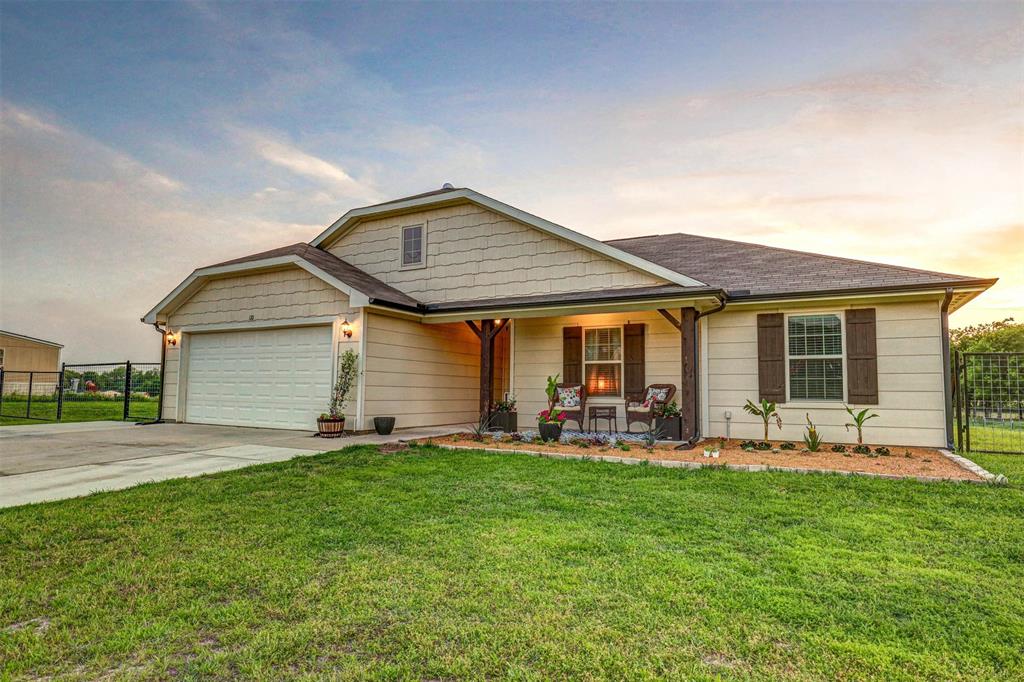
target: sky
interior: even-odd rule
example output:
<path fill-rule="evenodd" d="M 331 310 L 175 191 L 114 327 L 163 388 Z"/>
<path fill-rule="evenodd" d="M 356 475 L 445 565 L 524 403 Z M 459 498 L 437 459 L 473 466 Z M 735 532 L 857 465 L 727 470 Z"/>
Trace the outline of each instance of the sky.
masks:
<path fill-rule="evenodd" d="M 686 232 L 1002 280 L 950 319 L 953 327 L 1024 314 L 1024 3 L 628 3 L 91 3 L 1 2 L 0 7 L 0 328 L 64 343 L 66 361 L 151 361 L 159 358 L 159 335 L 138 320 L 196 267 L 312 238 L 350 208 L 453 184 L 466 186 L 599 239 Z"/>

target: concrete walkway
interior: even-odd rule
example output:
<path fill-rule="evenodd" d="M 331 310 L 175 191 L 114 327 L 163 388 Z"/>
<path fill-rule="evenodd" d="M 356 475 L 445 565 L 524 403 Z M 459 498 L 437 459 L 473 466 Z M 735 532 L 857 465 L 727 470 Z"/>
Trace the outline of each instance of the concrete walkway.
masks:
<path fill-rule="evenodd" d="M 145 482 L 200 475 L 324 452 L 358 444 L 394 442 L 403 439 L 434 437 L 460 430 L 459 426 L 398 430 L 389 436 L 367 435 L 325 440 L 306 432 L 190 424 L 158 424 L 142 426 L 121 422 L 88 422 L 0 427 L 0 508 L 80 496 L 103 490 L 122 489 Z"/>

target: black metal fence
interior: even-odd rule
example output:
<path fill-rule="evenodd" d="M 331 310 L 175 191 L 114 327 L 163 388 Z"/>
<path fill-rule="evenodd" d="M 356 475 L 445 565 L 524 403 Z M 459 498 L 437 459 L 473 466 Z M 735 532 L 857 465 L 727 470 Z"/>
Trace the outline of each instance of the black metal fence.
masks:
<path fill-rule="evenodd" d="M 22 371 L 11 369 L 0 369 L 0 416 L 13 419 L 49 421 L 133 420 L 138 421 L 155 421 L 158 417 L 161 380 L 159 363 L 120 363 L 65 364 L 57 371 Z"/>
<path fill-rule="evenodd" d="M 955 353 L 954 358 L 954 408 L 958 450 L 965 452 L 979 452 L 1024 454 L 1024 353 Z"/>

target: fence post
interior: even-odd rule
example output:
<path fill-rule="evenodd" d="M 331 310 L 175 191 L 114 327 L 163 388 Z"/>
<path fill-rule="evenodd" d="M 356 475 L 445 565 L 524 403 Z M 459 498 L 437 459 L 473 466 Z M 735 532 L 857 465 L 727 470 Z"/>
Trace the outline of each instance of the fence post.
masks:
<path fill-rule="evenodd" d="M 30 370 L 29 375 L 28 394 L 27 398 L 26 415 L 26 419 L 31 419 L 31 407 L 33 386 L 34 372 Z"/>
<path fill-rule="evenodd" d="M 130 411 L 129 407 L 130 405 L 131 377 L 131 361 L 126 361 L 126 369 L 124 387 L 124 403 L 123 420 L 128 420 Z"/>
<path fill-rule="evenodd" d="M 2 415 L 3 409 L 3 401 L 5 370 L 0 366 L 0 415 Z"/>
<path fill-rule="evenodd" d="M 66 363 L 62 362 L 58 380 L 59 381 L 57 399 L 57 406 L 56 419 L 59 423 L 62 418 L 64 387 L 64 380 Z"/>
<path fill-rule="evenodd" d="M 961 400 L 963 388 L 960 373 L 960 353 L 954 350 L 953 355 L 953 397 L 954 401 L 953 405 L 956 428 L 956 446 L 958 452 L 963 452 L 963 423 L 961 413 Z"/>

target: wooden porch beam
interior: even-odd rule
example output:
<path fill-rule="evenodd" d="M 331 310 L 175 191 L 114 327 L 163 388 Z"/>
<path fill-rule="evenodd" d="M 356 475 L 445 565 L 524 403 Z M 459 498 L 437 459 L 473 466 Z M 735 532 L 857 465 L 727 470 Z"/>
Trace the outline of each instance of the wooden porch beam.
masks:
<path fill-rule="evenodd" d="M 482 338 L 482 332 L 472 320 L 465 320 L 465 323 L 468 325 L 478 338 Z"/>
<path fill-rule="evenodd" d="M 681 328 L 681 323 L 670 313 L 664 309 L 658 309 L 658 312 L 667 320 L 678 330 L 682 329 Z"/>

